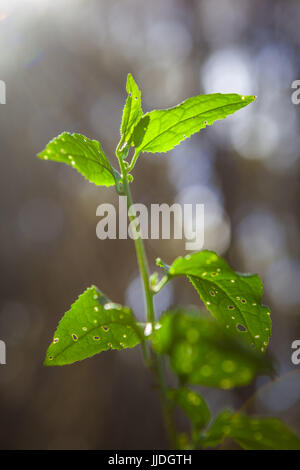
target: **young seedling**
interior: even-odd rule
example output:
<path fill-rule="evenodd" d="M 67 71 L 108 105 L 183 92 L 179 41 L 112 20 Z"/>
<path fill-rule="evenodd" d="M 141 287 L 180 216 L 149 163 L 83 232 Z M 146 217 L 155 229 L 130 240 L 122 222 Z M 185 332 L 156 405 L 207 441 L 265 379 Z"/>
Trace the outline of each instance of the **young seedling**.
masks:
<path fill-rule="evenodd" d="M 130 212 L 130 219 L 135 235 L 134 240 L 140 273 L 144 288 L 145 304 L 145 323 L 137 322 L 131 309 L 111 301 L 95 286 L 87 288 L 64 315 L 59 324 L 46 354 L 45 366 L 62 366 L 91 357 L 103 351 L 130 348 L 141 345 L 146 365 L 152 370 L 159 385 L 166 427 L 172 447 L 193 449 L 218 446 L 226 437 L 233 439 L 242 447 L 248 449 L 300 449 L 300 438 L 276 418 L 255 418 L 225 410 L 211 423 L 211 415 L 208 407 L 201 395 L 190 389 L 191 384 L 226 389 L 248 385 L 259 374 L 272 374 L 272 365 L 265 353 L 271 334 L 270 309 L 262 304 L 262 282 L 257 275 L 242 274 L 233 270 L 227 263 L 214 252 L 205 250 L 176 259 L 170 266 L 158 259 L 156 264 L 162 268 L 161 278 L 155 273 L 150 276 L 144 247 L 134 213 Z M 160 153 L 169 151 L 184 140 L 217 120 L 225 118 L 253 102 L 256 96 L 243 96 L 236 94 L 211 94 L 192 97 L 170 109 L 156 110 L 143 114 L 141 103 L 141 93 L 133 77 L 129 73 L 126 87 L 128 95 L 124 109 L 120 132 L 122 137 L 115 151 L 120 170 L 114 169 L 98 141 L 90 139 L 80 134 L 64 132 L 52 140 L 38 156 L 42 159 L 63 162 L 73 167 L 92 183 L 104 186 L 114 186 L 119 195 L 126 195 L 128 210 L 133 204 L 130 188 L 132 180 L 132 171 L 140 155 L 145 152 Z M 165 313 L 156 322 L 153 297 L 176 276 L 188 277 L 213 319 L 203 315 L 199 311 L 182 307 Z M 176 407 L 180 407 L 191 421 L 191 431 L 189 435 L 182 435 L 177 431 L 173 415 Z M 174 389 L 169 386 L 165 371 L 167 364 L 177 377 L 178 388 Z"/>

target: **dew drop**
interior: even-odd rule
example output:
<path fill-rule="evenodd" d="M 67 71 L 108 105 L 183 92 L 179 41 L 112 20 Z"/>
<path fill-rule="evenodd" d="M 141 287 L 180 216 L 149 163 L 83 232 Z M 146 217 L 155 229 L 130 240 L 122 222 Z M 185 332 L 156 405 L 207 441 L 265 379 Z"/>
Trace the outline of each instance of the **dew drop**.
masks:
<path fill-rule="evenodd" d="M 148 322 L 145 327 L 144 331 L 144 335 L 147 336 L 151 335 L 152 331 L 152 323 Z"/>
<path fill-rule="evenodd" d="M 99 309 L 96 305 L 94 308 L 94 311 L 98 312 Z"/>

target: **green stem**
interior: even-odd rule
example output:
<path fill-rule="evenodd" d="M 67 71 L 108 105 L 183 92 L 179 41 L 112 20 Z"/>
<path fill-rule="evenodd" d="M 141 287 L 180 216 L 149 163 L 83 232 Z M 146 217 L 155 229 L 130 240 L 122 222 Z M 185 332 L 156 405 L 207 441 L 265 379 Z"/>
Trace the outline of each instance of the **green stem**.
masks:
<path fill-rule="evenodd" d="M 147 316 L 147 321 L 151 323 L 154 329 L 155 315 L 153 297 L 153 293 L 150 288 L 148 263 L 142 238 L 136 236 L 135 215 L 130 213 L 130 209 L 133 204 L 131 193 L 128 180 L 128 173 L 129 169 L 126 170 L 122 156 L 118 156 L 119 161 L 122 174 L 123 189 L 124 193 L 127 197 L 127 205 L 129 213 L 129 218 L 133 228 L 135 245 L 138 263 L 141 276 L 143 282 L 145 301 Z M 153 371 L 157 378 L 158 382 L 162 401 L 165 424 L 172 448 L 176 448 L 177 440 L 176 428 L 173 420 L 172 405 L 168 397 L 168 386 L 162 361 L 161 356 L 153 351 L 153 359 L 152 363 Z M 149 366 L 148 355 L 148 351 L 144 342 L 143 344 L 146 363 Z"/>
<path fill-rule="evenodd" d="M 134 239 L 138 262 L 141 276 L 143 282 L 147 314 L 147 321 L 154 324 L 155 318 L 153 300 L 152 294 L 150 290 L 149 279 L 149 270 L 145 251 L 143 241 L 139 236 L 135 236 Z M 124 192 L 127 197 L 127 205 L 128 211 L 133 204 L 131 193 L 126 175 L 123 179 Z M 132 227 L 135 227 L 135 215 L 129 215 L 130 222 L 132 222 Z"/>
<path fill-rule="evenodd" d="M 165 375 L 162 358 L 159 354 L 155 354 L 154 359 L 156 363 L 156 367 L 154 368 L 154 372 L 156 373 L 160 388 L 160 393 L 163 407 L 163 411 L 166 430 L 172 447 L 172 449 L 177 449 L 177 441 L 178 443 L 176 428 L 173 417 L 173 403 L 169 401 L 168 394 L 168 384 Z"/>
<path fill-rule="evenodd" d="M 156 285 L 152 286 L 152 291 L 154 294 L 158 294 L 168 282 L 169 280 L 169 276 L 166 275 L 161 278 L 161 279 Z"/>
<path fill-rule="evenodd" d="M 139 153 L 135 152 L 135 153 L 130 164 L 128 168 L 128 171 L 132 171 L 135 165 L 139 155 Z"/>

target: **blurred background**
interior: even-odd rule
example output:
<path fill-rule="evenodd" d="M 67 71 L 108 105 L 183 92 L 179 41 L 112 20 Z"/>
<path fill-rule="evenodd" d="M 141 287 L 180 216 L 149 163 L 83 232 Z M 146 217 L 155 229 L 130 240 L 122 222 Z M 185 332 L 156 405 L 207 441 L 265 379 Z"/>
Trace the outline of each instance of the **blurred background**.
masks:
<path fill-rule="evenodd" d="M 93 282 L 114 301 L 130 305 L 139 318 L 143 318 L 143 301 L 132 240 L 97 240 L 96 235 L 96 207 L 103 202 L 118 203 L 114 190 L 94 186 L 70 168 L 59 163 L 39 161 L 35 156 L 54 137 L 63 131 L 80 132 L 101 142 L 112 163 L 125 99 L 126 74 L 131 71 L 142 90 L 143 110 L 172 106 L 192 95 L 214 92 L 234 92 L 259 96 L 254 104 L 196 135 L 166 155 L 145 154 L 137 161 L 132 188 L 134 200 L 145 203 L 205 203 L 205 246 L 224 256 L 237 271 L 258 272 L 264 282 L 264 302 L 272 308 L 273 332 L 270 348 L 278 363 L 280 379 L 272 383 L 261 377 L 249 387 L 226 392 L 200 388 L 215 414 L 226 406 L 249 409 L 253 413 L 278 416 L 300 432 L 300 368 L 291 363 L 291 343 L 300 337 L 299 309 L 300 305 L 300 213 L 299 208 L 300 106 L 291 103 L 291 83 L 300 77 L 300 6 L 298 0 L 153 0 L 149 2 L 137 0 L 0 0 L 0 79 L 6 82 L 6 104 L 0 104 L 1 168 L 1 263 L 0 338 L 7 344 L 7 364 L 0 366 L 0 449 L 68 449 L 159 449 L 168 447 L 162 421 L 159 399 L 151 376 L 144 366 L 139 348 L 122 352 L 107 352 L 84 362 L 63 368 L 43 368 L 44 355 L 59 319 L 78 295 Z M 200 306 L 200 300 L 186 280 L 178 279 L 157 297 L 157 314 L 174 305 L 194 304 Z M 157 255 L 169 263 L 177 256 L 186 254 L 183 241 L 148 240 L 146 246 L 152 270 Z M 182 416 L 177 417 L 183 431 L 187 424 Z"/>

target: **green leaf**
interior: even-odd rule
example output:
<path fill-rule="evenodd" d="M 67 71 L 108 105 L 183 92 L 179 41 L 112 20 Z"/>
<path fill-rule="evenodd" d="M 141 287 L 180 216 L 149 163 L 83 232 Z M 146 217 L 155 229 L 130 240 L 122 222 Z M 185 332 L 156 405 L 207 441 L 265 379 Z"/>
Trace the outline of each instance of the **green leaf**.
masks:
<path fill-rule="evenodd" d="M 165 313 L 161 318 L 151 337 L 154 349 L 160 353 L 168 355 L 170 359 L 170 364 L 174 372 L 179 376 L 181 383 L 199 384 L 207 386 L 228 389 L 237 386 L 243 386 L 249 384 L 256 374 L 271 373 L 271 366 L 269 360 L 256 352 L 245 342 L 236 336 L 232 335 L 222 328 L 211 318 L 205 317 L 195 310 L 186 310 L 182 309 Z"/>
<path fill-rule="evenodd" d="M 203 447 L 214 447 L 221 443 L 224 438 L 232 438 L 243 448 L 249 450 L 300 450 L 300 437 L 291 430 L 280 420 L 276 418 L 270 418 L 250 417 L 239 413 L 235 414 L 228 410 L 224 410 L 215 420 L 209 430 L 205 433 L 201 443 Z"/>
<path fill-rule="evenodd" d="M 195 392 L 184 387 L 176 390 L 169 390 L 169 398 L 177 405 L 182 408 L 185 413 L 191 421 L 196 431 L 203 429 L 207 425 L 210 420 L 210 411 L 206 403 L 201 395 Z"/>
<path fill-rule="evenodd" d="M 118 173 L 111 166 L 99 142 L 95 140 L 91 140 L 81 134 L 64 132 L 50 141 L 44 150 L 38 154 L 38 158 L 45 160 L 51 160 L 65 163 L 73 167 L 89 181 L 97 185 L 110 186 L 115 185 Z"/>
<path fill-rule="evenodd" d="M 156 110 L 146 113 L 142 118 L 134 130 L 131 144 L 134 145 L 137 154 L 144 152 L 156 153 L 167 152 L 184 140 L 208 125 L 212 125 L 217 120 L 225 118 L 229 115 L 246 106 L 255 100 L 256 96 L 243 96 L 236 94 L 218 94 L 201 95 L 190 98 L 178 105 L 169 109 L 163 110 Z"/>
<path fill-rule="evenodd" d="M 142 342 L 143 336 L 130 309 L 112 302 L 105 297 L 95 286 L 91 286 L 82 294 L 65 314 L 59 323 L 52 342 L 48 349 L 46 356 L 45 365 L 50 366 L 54 366 L 70 364 L 90 357 L 103 351 L 114 349 L 120 350 L 126 348 L 131 348 Z"/>
<path fill-rule="evenodd" d="M 131 74 L 128 74 L 126 88 L 128 95 L 125 106 L 123 112 L 121 127 L 120 132 L 121 136 L 121 140 L 119 144 L 118 148 L 122 147 L 122 145 L 126 145 L 129 141 L 135 126 L 140 119 L 143 113 L 141 105 L 141 93 L 138 87 Z"/>
<path fill-rule="evenodd" d="M 207 308 L 219 323 L 223 324 L 230 332 L 239 334 L 260 352 L 264 352 L 268 344 L 270 338 L 272 321 L 271 321 L 269 308 L 261 304 L 262 297 L 263 285 L 258 275 L 242 274 L 235 271 L 227 264 L 227 262 L 211 251 L 206 250 L 184 257 L 177 258 L 169 268 L 168 275 L 172 277 L 180 275 L 187 275 Z"/>

